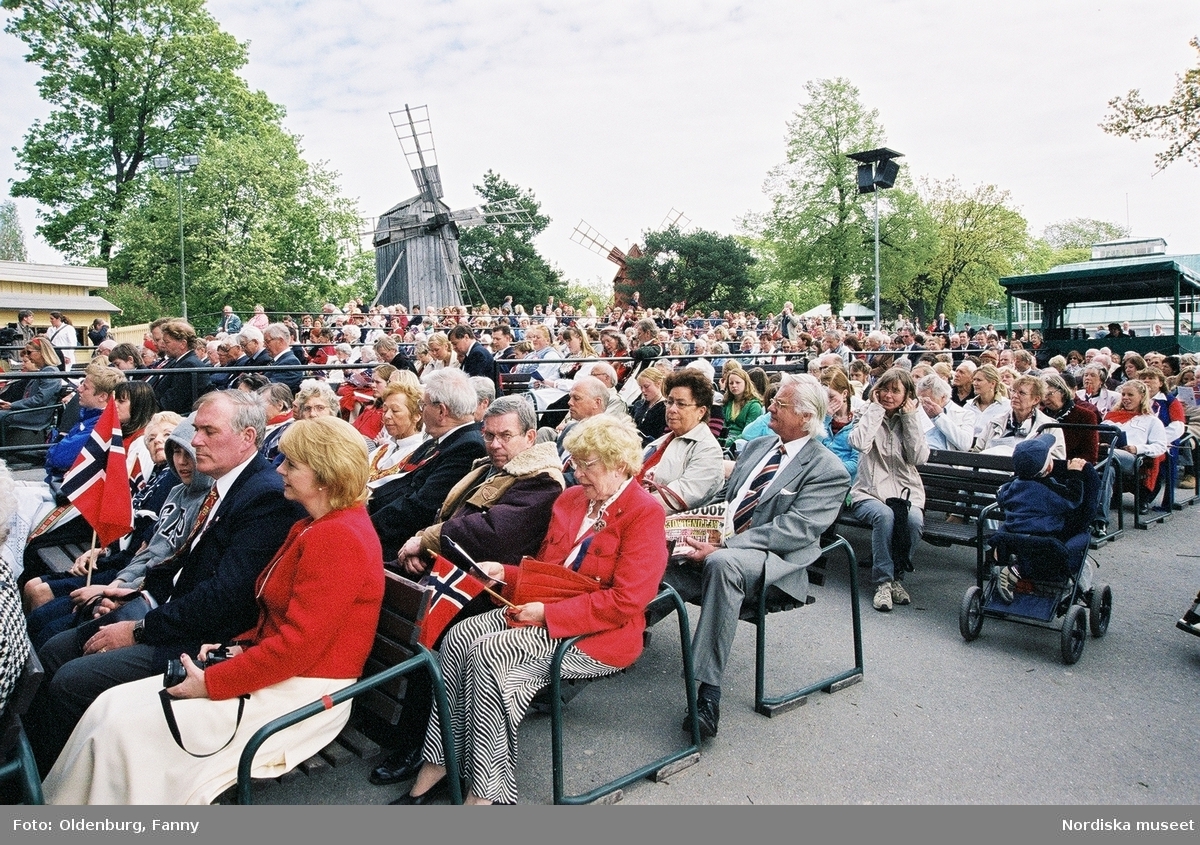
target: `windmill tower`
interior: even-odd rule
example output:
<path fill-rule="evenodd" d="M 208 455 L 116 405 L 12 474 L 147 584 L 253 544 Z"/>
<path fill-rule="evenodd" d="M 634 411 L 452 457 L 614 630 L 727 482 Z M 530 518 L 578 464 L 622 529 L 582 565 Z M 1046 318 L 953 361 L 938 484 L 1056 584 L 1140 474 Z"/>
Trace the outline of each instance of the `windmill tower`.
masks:
<path fill-rule="evenodd" d="M 616 305 L 623 308 L 630 303 L 630 295 L 626 292 L 637 287 L 627 275 L 627 258 L 640 258 L 643 254 L 641 247 L 634 242 L 626 253 L 617 247 L 594 228 L 581 219 L 570 236 L 570 240 L 597 254 L 601 255 L 617 265 L 618 270 L 613 280 L 614 300 Z M 675 226 L 686 227 L 690 220 L 684 216 L 682 212 L 672 208 L 660 225 L 660 230 Z"/>
<path fill-rule="evenodd" d="M 443 191 L 427 106 L 410 107 L 406 104 L 403 110 L 388 113 L 418 191 L 417 195 L 401 202 L 379 217 L 372 232 L 376 258 L 377 291 L 373 304 L 392 304 L 419 305 L 427 309 L 464 304 L 468 298 L 459 255 L 458 241 L 460 229 L 491 223 L 516 224 L 533 222 L 518 200 L 496 202 L 484 207 L 454 210 L 442 199 Z M 476 286 L 479 301 L 484 299 Z"/>

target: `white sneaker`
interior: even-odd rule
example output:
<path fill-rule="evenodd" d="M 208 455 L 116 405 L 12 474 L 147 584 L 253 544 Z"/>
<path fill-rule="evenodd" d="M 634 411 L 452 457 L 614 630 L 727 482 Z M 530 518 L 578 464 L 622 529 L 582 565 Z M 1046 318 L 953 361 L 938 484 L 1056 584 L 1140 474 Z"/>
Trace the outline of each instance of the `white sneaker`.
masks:
<path fill-rule="evenodd" d="M 885 582 L 878 586 L 873 599 L 873 606 L 877 611 L 887 612 L 891 611 L 893 607 L 892 589 L 891 582 Z"/>
<path fill-rule="evenodd" d="M 892 601 L 896 605 L 907 605 L 911 604 L 911 598 L 901 581 L 892 581 L 890 587 Z"/>
<path fill-rule="evenodd" d="M 1005 603 L 1011 603 L 1014 599 L 1014 588 L 1019 580 L 1019 576 L 1011 566 L 1006 566 L 1000 569 L 997 581 L 997 591 L 1001 599 Z"/>

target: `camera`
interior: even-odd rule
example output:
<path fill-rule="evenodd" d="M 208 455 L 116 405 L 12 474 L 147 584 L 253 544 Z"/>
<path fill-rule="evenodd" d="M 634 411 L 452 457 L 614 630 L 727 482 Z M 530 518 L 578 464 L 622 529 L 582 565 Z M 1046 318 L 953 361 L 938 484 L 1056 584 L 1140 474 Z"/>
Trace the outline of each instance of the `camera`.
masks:
<path fill-rule="evenodd" d="M 186 669 L 180 659 L 170 659 L 163 677 L 163 688 L 171 688 L 183 682 L 187 677 Z M 231 657 L 227 646 L 222 645 L 209 651 L 207 660 L 193 659 L 199 668 L 203 669 L 224 661 Z"/>

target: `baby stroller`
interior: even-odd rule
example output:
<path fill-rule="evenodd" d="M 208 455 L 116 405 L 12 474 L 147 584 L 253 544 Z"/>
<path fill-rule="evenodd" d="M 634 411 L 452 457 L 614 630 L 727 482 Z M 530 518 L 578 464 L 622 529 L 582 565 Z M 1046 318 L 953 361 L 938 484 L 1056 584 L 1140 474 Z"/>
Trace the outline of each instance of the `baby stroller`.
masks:
<path fill-rule="evenodd" d="M 1092 583 L 1088 553 L 1090 542 L 1089 528 L 1098 507 L 1101 482 L 1094 468 L 1088 463 L 1084 468 L 1084 492 L 1082 505 L 1070 515 L 1062 537 L 1013 533 L 1000 529 L 987 540 L 996 552 L 995 560 L 988 556 L 977 576 L 977 583 L 966 591 L 961 604 L 959 617 L 960 633 L 968 643 L 979 636 L 985 617 L 1061 630 L 1061 653 L 1064 664 L 1073 665 L 1081 656 L 1089 627 L 1093 637 L 1100 638 L 1106 633 L 1112 611 L 1112 593 L 1108 584 Z M 1010 603 L 1003 600 L 998 585 L 1001 567 L 1014 563 L 1021 574 Z M 1065 472 L 1065 462 L 1055 462 L 1055 473 Z"/>

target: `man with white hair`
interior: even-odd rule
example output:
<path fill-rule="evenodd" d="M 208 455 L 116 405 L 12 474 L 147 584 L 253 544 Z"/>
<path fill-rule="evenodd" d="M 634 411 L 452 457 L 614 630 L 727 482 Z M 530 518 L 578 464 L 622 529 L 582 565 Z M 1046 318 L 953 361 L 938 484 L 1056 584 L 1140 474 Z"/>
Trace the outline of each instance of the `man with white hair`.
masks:
<path fill-rule="evenodd" d="M 683 565 L 669 566 L 664 578 L 688 601 L 701 604 L 701 613 L 693 640 L 701 735 L 708 737 L 717 735 L 721 685 L 743 604 L 756 600 L 760 591 L 775 586 L 803 605 L 808 595 L 807 567 L 821 556 L 820 537 L 835 521 L 851 484 L 843 463 L 820 443 L 827 409 L 825 388 L 815 379 L 804 374 L 782 382 L 770 407 L 772 436 L 750 441 L 736 462 L 726 487 L 725 539 L 719 547 L 688 536 L 675 551 L 688 557 Z M 685 719 L 684 728 L 690 731 L 690 721 Z"/>
<path fill-rule="evenodd" d="M 971 413 L 951 401 L 951 386 L 934 372 L 923 377 L 917 383 L 917 393 L 920 410 L 920 423 L 930 449 L 968 451 L 971 447 L 974 435 L 974 420 Z"/>

